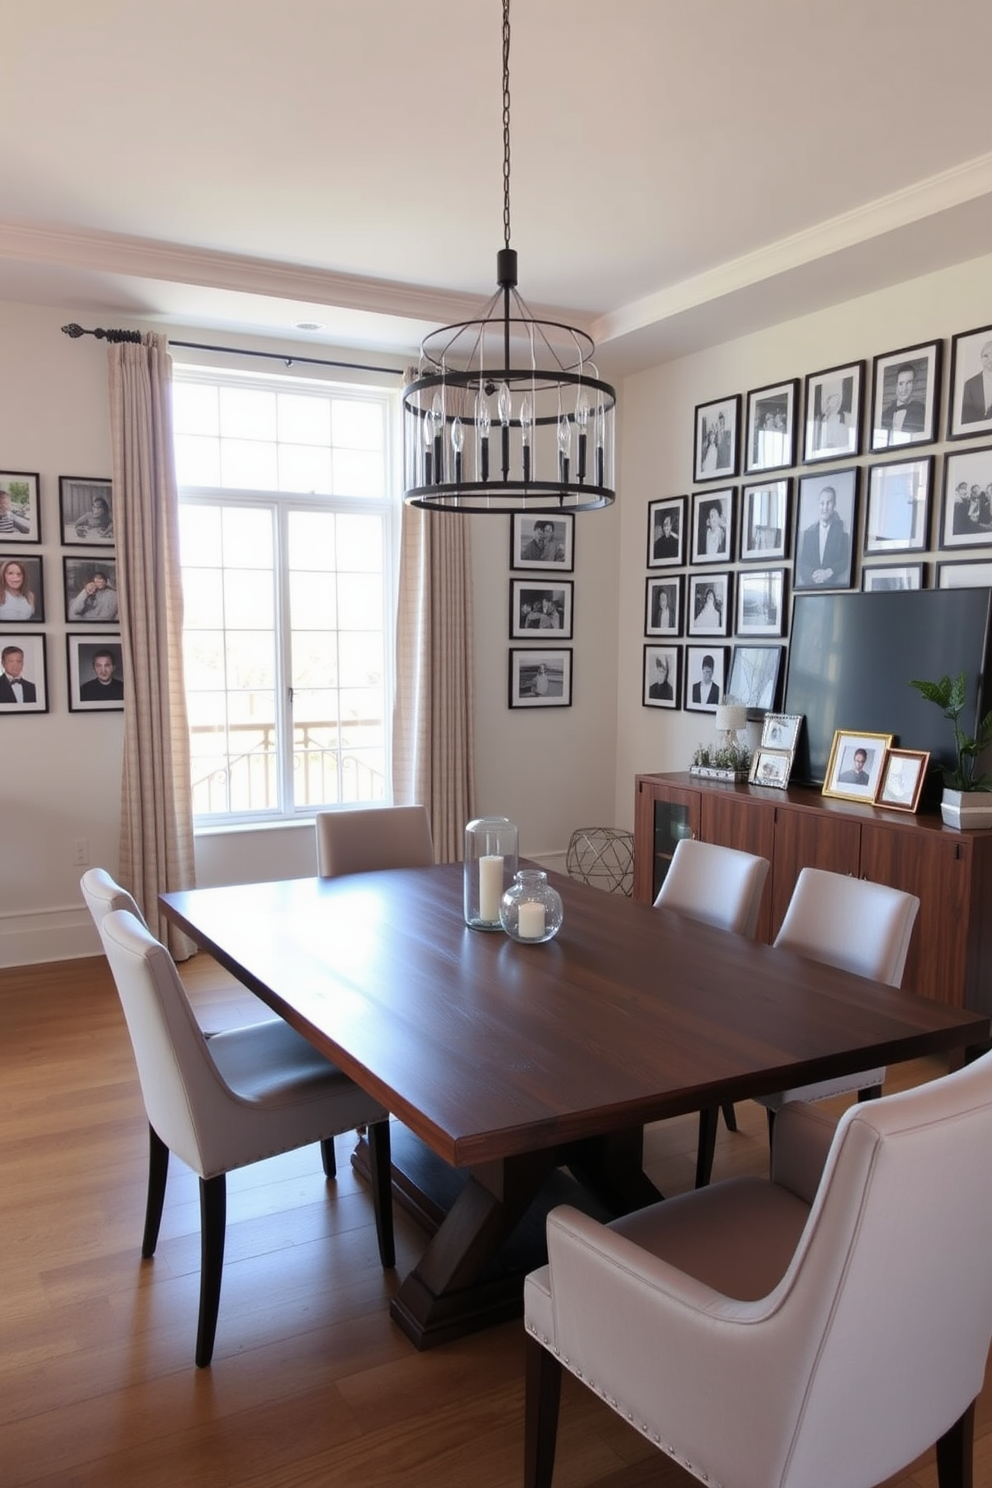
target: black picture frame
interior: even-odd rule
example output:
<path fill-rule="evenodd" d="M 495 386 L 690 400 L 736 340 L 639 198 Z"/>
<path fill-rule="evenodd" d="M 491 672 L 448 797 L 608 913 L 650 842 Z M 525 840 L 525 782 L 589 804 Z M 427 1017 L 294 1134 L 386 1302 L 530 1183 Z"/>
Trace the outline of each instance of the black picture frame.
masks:
<path fill-rule="evenodd" d="M 0 636 L 0 714 L 48 713 L 49 709 L 45 635 L 41 631 L 33 634 L 14 632 Z M 20 651 L 22 655 L 20 675 L 24 685 L 21 702 L 17 700 L 15 691 L 11 688 L 6 669 L 9 664 L 9 652 Z"/>
<path fill-rule="evenodd" d="M 544 569 L 566 572 L 574 572 L 574 543 L 575 515 L 570 513 L 540 514 L 512 513 L 510 533 L 510 568 L 518 570 Z"/>
<path fill-rule="evenodd" d="M 973 438 L 992 433 L 992 406 L 989 401 L 992 391 L 992 326 L 984 326 L 968 331 L 957 333 L 951 338 L 951 362 L 947 438 L 952 440 Z"/>
<path fill-rule="evenodd" d="M 83 634 L 71 633 L 66 634 L 68 703 L 70 712 L 104 712 L 123 711 L 126 692 L 122 642 L 120 635 L 96 636 L 88 632 Z M 107 654 L 111 656 L 113 664 L 108 677 L 101 659 Z"/>
<path fill-rule="evenodd" d="M 59 476 L 60 524 L 63 546 L 90 546 L 113 547 L 115 542 L 113 515 L 113 487 L 110 479 L 67 476 Z"/>
<path fill-rule="evenodd" d="M 865 555 L 875 555 L 925 551 L 929 545 L 930 520 L 934 457 L 929 455 L 908 460 L 879 463 L 869 466 L 863 548 Z"/>
<path fill-rule="evenodd" d="M 568 707 L 572 706 L 572 647 L 551 649 L 511 648 L 509 654 L 508 683 L 510 709 Z"/>
<path fill-rule="evenodd" d="M 803 460 L 806 464 L 829 460 L 844 460 L 860 454 L 866 364 L 864 360 L 858 360 L 808 374 L 805 380 L 805 412 Z"/>
<path fill-rule="evenodd" d="M 118 623 L 119 613 L 115 606 L 111 617 L 111 605 L 94 598 L 99 589 L 86 593 L 91 582 L 103 578 L 102 591 L 111 590 L 116 601 L 117 582 L 115 558 L 92 554 L 85 557 L 63 557 L 63 584 L 66 621 L 70 624 L 90 624 L 106 626 Z"/>
<path fill-rule="evenodd" d="M 646 567 L 651 568 L 674 567 L 682 566 L 686 561 L 686 533 L 687 495 L 652 500 L 648 505 L 648 526 Z"/>
<path fill-rule="evenodd" d="M 873 363 L 872 402 L 868 447 L 873 452 L 934 442 L 938 435 L 938 422 L 942 344 L 939 340 L 912 346 L 876 356 Z M 900 417 L 904 421 L 897 427 Z"/>
<path fill-rule="evenodd" d="M 558 639 L 572 639 L 574 581 L 545 577 L 535 577 L 525 579 L 510 579 L 510 598 L 509 635 L 511 639 L 523 638 L 547 642 L 550 637 Z"/>
<path fill-rule="evenodd" d="M 739 468 L 739 433 L 741 409 L 741 395 L 737 394 L 695 406 L 694 482 L 699 483 L 737 477 Z"/>
<path fill-rule="evenodd" d="M 790 525 L 793 481 L 790 477 L 744 485 L 741 494 L 739 557 L 741 562 L 767 562 L 788 556 L 791 530 Z"/>
<path fill-rule="evenodd" d="M 920 563 L 901 565 L 864 565 L 862 569 L 861 588 L 863 592 L 896 592 L 921 589 L 925 587 L 925 565 Z"/>
<path fill-rule="evenodd" d="M 646 644 L 643 649 L 642 688 L 642 706 L 678 711 L 681 706 L 681 686 L 682 646 L 676 645 Z"/>
<path fill-rule="evenodd" d="M 729 647 L 708 644 L 704 645 L 687 645 L 685 651 L 684 708 L 688 711 L 714 713 L 724 694 L 727 672 Z"/>
<path fill-rule="evenodd" d="M 938 547 L 945 550 L 992 546 L 992 444 L 974 448 L 949 451 L 944 457 L 942 499 Z"/>
<path fill-rule="evenodd" d="M 0 542 L 33 545 L 41 543 L 41 524 L 39 476 L 38 472 L 2 471 L 0 475 Z"/>
<path fill-rule="evenodd" d="M 681 635 L 683 626 L 684 575 L 672 573 L 659 576 L 649 576 L 646 581 L 644 635 L 654 637 L 675 637 Z"/>
<path fill-rule="evenodd" d="M 744 468 L 747 473 L 765 472 L 792 467 L 796 462 L 798 379 L 792 379 L 747 392 L 746 447 Z"/>
<path fill-rule="evenodd" d="M 691 563 L 726 563 L 732 560 L 734 548 L 734 519 L 736 486 L 717 490 L 696 492 L 692 496 L 692 542 Z"/>
<path fill-rule="evenodd" d="M 799 481 L 795 537 L 795 557 L 793 573 L 793 587 L 795 591 L 814 589 L 830 590 L 851 588 L 852 582 L 854 542 L 857 526 L 858 466 L 802 476 Z M 832 520 L 829 524 L 828 546 L 821 554 L 819 531 L 821 516 L 821 497 L 832 491 L 834 495 L 834 511 L 840 522 L 840 531 Z"/>
<path fill-rule="evenodd" d="M 743 637 L 780 637 L 785 634 L 787 606 L 787 570 L 783 567 L 760 570 L 744 570 L 738 575 L 737 596 L 736 634 Z"/>
<path fill-rule="evenodd" d="M 45 603 L 42 558 L 40 554 L 19 552 L 13 553 L 0 553 L 0 628 L 42 624 L 45 620 Z M 19 577 L 10 570 L 20 569 Z"/>
<path fill-rule="evenodd" d="M 718 573 L 709 571 L 689 575 L 686 615 L 686 634 L 693 637 L 728 637 L 732 630 L 733 600 L 733 573 L 728 570 Z"/>
<path fill-rule="evenodd" d="M 746 706 L 750 717 L 762 717 L 764 713 L 775 709 L 779 701 L 784 645 L 764 645 L 736 644 L 734 648 L 728 685 L 726 690 L 728 699 Z"/>

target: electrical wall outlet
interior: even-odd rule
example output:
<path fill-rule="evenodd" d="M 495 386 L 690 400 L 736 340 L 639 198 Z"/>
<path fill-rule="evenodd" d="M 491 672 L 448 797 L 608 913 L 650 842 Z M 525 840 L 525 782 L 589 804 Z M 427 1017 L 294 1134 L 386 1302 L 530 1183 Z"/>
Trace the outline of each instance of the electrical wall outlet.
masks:
<path fill-rule="evenodd" d="M 85 866 L 89 864 L 88 840 L 85 838 L 79 838 L 74 840 L 73 845 L 73 857 L 72 861 L 75 866 Z"/>

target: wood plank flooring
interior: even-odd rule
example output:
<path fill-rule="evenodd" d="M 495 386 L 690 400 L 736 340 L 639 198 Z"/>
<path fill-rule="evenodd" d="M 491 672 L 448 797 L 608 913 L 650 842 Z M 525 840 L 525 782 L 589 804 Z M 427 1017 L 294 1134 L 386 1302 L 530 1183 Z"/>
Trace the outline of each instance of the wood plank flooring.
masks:
<path fill-rule="evenodd" d="M 199 1216 L 196 1178 L 173 1160 L 158 1253 L 149 1263 L 139 1259 L 147 1160 L 145 1120 L 125 1027 L 105 963 L 96 959 L 0 972 L 0 1484 L 5 1488 L 231 1488 L 514 1488 L 521 1482 L 523 1325 L 516 1323 L 419 1355 L 388 1319 L 388 1299 L 423 1247 L 423 1233 L 397 1209 L 397 1273 L 384 1274 L 379 1267 L 369 1198 L 349 1166 L 349 1140 L 338 1139 L 338 1178 L 326 1183 L 316 1148 L 265 1162 L 230 1176 L 227 1253 L 213 1368 L 198 1372 L 192 1362 L 199 1281 Z M 693 1481 L 573 1381 L 566 1379 L 555 1488 L 688 1488 Z M 259 1002 L 201 955 L 181 968 L 204 1026 L 219 1029 L 267 1015 Z M 649 1129 L 646 1167 L 656 1183 L 669 1194 L 692 1187 L 696 1120 L 684 1117 Z M 764 1110 L 746 1102 L 738 1107 L 739 1133 L 720 1132 L 713 1178 L 767 1168 Z M 992 1488 L 992 1388 L 988 1384 L 979 1409 L 975 1488 Z M 898 1480 L 899 1488 L 936 1488 L 936 1468 L 929 1454 Z M 923 1062 L 891 1072 L 890 1089 L 941 1073 L 939 1065 Z"/>

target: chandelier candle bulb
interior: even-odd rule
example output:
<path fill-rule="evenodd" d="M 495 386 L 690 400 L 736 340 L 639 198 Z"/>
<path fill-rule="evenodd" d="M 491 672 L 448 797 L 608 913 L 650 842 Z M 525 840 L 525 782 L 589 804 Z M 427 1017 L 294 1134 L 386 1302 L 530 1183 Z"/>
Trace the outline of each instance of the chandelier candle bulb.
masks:
<path fill-rule="evenodd" d="M 503 890 L 503 882 L 504 860 L 502 856 L 488 855 L 479 858 L 479 905 L 481 918 L 488 923 L 498 921 L 500 902 Z"/>

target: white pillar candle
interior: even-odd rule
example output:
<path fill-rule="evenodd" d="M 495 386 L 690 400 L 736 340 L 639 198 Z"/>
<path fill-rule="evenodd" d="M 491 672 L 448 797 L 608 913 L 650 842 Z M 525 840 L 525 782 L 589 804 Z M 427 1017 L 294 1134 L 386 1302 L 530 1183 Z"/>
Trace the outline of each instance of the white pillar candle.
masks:
<path fill-rule="evenodd" d="M 503 888 L 504 858 L 500 855 L 487 855 L 479 857 L 479 907 L 480 917 L 483 922 L 492 923 L 499 921 L 500 904 Z"/>
<path fill-rule="evenodd" d="M 518 916 L 518 934 L 523 939 L 539 939 L 545 934 L 545 906 L 540 902 L 524 901 L 519 905 Z"/>

